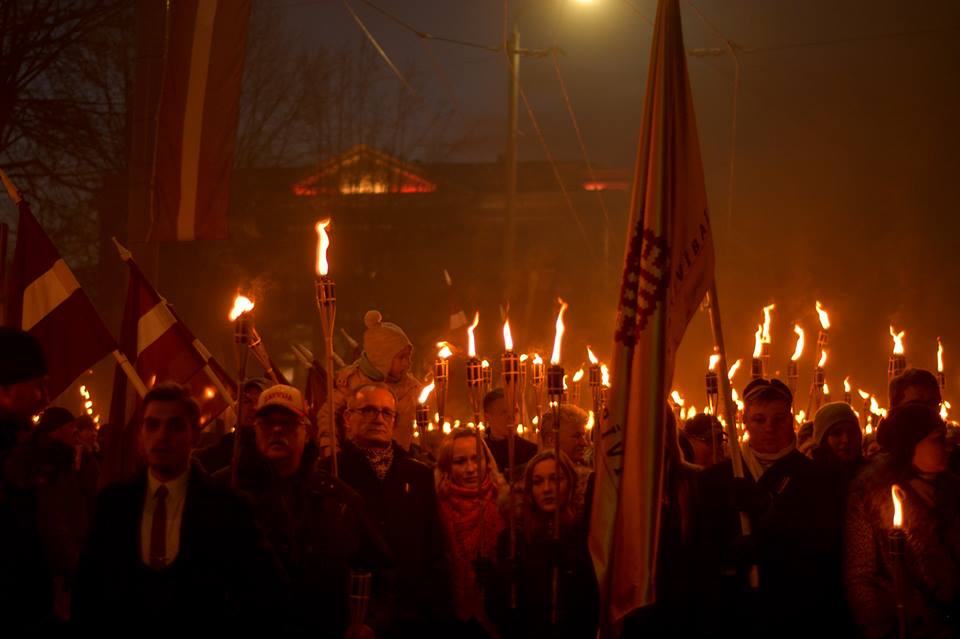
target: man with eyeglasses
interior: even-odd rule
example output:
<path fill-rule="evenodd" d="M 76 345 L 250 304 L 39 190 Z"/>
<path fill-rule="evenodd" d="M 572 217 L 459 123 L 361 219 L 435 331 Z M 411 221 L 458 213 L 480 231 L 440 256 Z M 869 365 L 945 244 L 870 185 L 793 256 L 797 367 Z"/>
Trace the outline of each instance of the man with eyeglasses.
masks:
<path fill-rule="evenodd" d="M 285 385 L 274 385 L 260 394 L 252 419 L 257 454 L 242 459 L 238 471 L 238 488 L 252 498 L 257 519 L 284 567 L 290 586 L 290 615 L 277 630 L 283 632 L 342 637 L 348 629 L 350 572 L 372 572 L 373 598 L 367 623 L 379 635 L 384 596 L 389 579 L 387 549 L 375 525 L 365 511 L 360 497 L 342 482 L 333 478 L 318 461 L 315 447 L 307 447 L 307 409 L 299 389 Z M 217 472 L 218 477 L 229 478 L 230 468 Z"/>
<path fill-rule="evenodd" d="M 368 512 L 376 522 L 392 554 L 396 575 L 396 594 L 393 623 L 385 636 L 444 636 L 445 626 L 451 615 L 449 576 L 439 518 L 432 470 L 406 453 L 393 439 L 397 416 L 397 402 L 389 387 L 379 383 L 362 386 L 350 394 L 344 415 L 351 438 L 344 443 L 338 458 L 340 478 L 361 496 Z"/>

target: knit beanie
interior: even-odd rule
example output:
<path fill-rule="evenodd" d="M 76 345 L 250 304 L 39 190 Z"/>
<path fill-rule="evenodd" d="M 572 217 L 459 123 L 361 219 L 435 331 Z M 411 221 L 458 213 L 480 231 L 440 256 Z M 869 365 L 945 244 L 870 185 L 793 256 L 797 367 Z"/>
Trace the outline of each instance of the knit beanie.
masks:
<path fill-rule="evenodd" d="M 385 376 L 389 374 L 393 358 L 405 348 L 412 345 L 404 331 L 398 325 L 388 322 L 384 322 L 381 313 L 375 310 L 370 310 L 365 315 L 364 320 L 366 327 L 363 337 L 363 346 L 364 354 L 371 364 Z"/>
<path fill-rule="evenodd" d="M 0 385 L 10 385 L 43 377 L 47 372 L 44 355 L 40 343 L 33 335 L 18 329 L 7 327 L 0 327 Z"/>
<path fill-rule="evenodd" d="M 819 409 L 814 417 L 813 428 L 813 442 L 818 446 L 822 444 L 823 439 L 830 428 L 835 425 L 844 422 L 851 422 L 859 427 L 859 419 L 847 402 L 832 402 L 826 404 Z"/>
<path fill-rule="evenodd" d="M 917 403 L 903 405 L 891 410 L 888 415 L 879 425 L 877 429 L 877 441 L 881 448 L 892 455 L 896 459 L 903 461 L 911 459 L 915 448 L 917 444 L 938 428 L 944 428 L 944 423 L 938 413 L 926 405 Z"/>

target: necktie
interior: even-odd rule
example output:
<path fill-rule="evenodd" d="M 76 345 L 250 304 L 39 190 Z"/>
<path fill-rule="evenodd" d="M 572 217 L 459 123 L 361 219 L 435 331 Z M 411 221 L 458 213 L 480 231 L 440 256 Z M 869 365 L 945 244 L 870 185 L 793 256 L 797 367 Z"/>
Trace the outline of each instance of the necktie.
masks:
<path fill-rule="evenodd" d="M 150 540 L 150 566 L 155 569 L 161 569 L 165 567 L 167 554 L 166 543 L 167 518 L 166 505 L 166 500 L 168 493 L 166 486 L 161 484 L 155 492 L 155 504 L 152 521 Z"/>

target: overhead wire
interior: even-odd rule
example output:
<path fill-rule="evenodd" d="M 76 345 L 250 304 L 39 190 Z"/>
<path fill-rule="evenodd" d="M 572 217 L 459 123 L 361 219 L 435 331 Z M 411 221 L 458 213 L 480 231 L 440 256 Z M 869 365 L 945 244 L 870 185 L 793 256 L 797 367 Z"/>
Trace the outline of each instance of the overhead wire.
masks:
<path fill-rule="evenodd" d="M 411 85 L 403 74 L 392 61 L 376 39 L 353 9 L 348 0 L 343 0 L 343 4 L 365 36 L 384 61 L 408 90 L 417 97 L 423 99 L 415 89 Z"/>

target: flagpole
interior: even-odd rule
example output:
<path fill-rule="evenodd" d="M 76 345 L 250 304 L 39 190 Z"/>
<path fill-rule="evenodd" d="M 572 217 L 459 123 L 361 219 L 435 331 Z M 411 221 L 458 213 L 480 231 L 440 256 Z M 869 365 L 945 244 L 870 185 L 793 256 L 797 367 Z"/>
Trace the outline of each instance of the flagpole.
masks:
<path fill-rule="evenodd" d="M 719 360 L 720 369 L 723 373 L 718 375 L 725 422 L 725 429 L 729 446 L 734 478 L 741 480 L 744 476 L 743 464 L 737 432 L 730 381 L 726 373 L 728 369 L 727 364 L 716 284 L 715 280 L 706 295 L 706 304 Z M 741 534 L 745 537 L 750 537 L 752 529 L 749 515 L 745 512 L 739 512 Z M 750 566 L 748 579 L 751 588 L 756 589 L 759 585 L 759 576 L 756 564 Z"/>
<path fill-rule="evenodd" d="M 125 355 L 118 350 L 113 350 L 112 355 L 133 385 L 138 395 L 142 398 L 146 395 L 147 389 L 144 383 Z"/>

